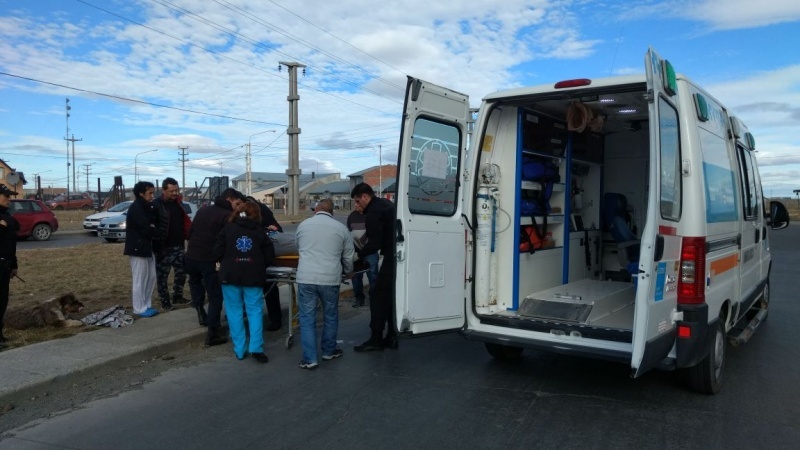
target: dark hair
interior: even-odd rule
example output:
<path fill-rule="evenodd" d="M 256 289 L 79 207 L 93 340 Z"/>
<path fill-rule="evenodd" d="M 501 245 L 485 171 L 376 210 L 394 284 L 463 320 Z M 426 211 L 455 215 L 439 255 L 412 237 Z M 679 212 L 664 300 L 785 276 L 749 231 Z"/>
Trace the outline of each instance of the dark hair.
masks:
<path fill-rule="evenodd" d="M 372 187 L 368 184 L 363 182 L 358 184 L 352 189 L 351 194 L 351 198 L 365 194 L 369 195 L 370 197 L 374 197 L 375 193 Z"/>
<path fill-rule="evenodd" d="M 134 185 L 133 190 L 134 197 L 138 197 L 145 193 L 146 193 L 147 189 L 151 188 L 155 189 L 154 184 L 148 181 L 139 181 Z"/>
<path fill-rule="evenodd" d="M 219 195 L 224 199 L 230 198 L 237 199 L 244 201 L 245 199 L 244 195 L 240 192 L 237 190 L 233 188 L 227 188 Z"/>
<path fill-rule="evenodd" d="M 178 182 L 174 178 L 168 177 L 162 181 L 162 190 L 166 190 L 168 187 L 168 185 L 178 185 Z"/>
<path fill-rule="evenodd" d="M 254 202 L 258 204 L 262 203 L 260 202 L 255 198 L 251 196 L 247 196 L 246 195 L 245 200 Z"/>
<path fill-rule="evenodd" d="M 261 220 L 260 208 L 257 202 L 247 201 L 239 207 L 235 209 L 229 217 L 228 222 L 234 222 L 238 216 L 240 218 L 240 213 L 244 212 L 246 218 L 254 221 L 260 224 Z"/>

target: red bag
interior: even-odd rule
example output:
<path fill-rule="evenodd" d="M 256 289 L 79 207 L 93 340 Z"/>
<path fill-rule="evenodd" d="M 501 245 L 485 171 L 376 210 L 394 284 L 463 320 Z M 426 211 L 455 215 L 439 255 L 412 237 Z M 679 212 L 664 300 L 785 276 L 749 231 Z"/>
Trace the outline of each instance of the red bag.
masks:
<path fill-rule="evenodd" d="M 551 247 L 553 245 L 552 232 L 546 232 L 546 221 L 544 227 L 540 228 L 536 222 L 535 218 L 532 218 L 534 224 L 521 226 L 520 243 L 520 252 L 525 252 L 532 253 L 536 250 L 538 250 Z"/>

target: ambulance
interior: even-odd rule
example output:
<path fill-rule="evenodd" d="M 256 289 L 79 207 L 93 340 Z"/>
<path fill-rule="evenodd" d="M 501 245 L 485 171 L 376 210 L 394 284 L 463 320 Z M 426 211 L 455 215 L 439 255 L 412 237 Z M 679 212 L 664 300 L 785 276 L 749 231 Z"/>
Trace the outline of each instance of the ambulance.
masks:
<path fill-rule="evenodd" d="M 693 391 L 716 394 L 722 386 L 727 346 L 743 344 L 767 317 L 770 298 L 770 231 L 788 227 L 789 215 L 783 204 L 764 200 L 755 154 L 755 139 L 743 122 L 709 93 L 676 71 L 650 48 L 645 57 L 645 74 L 597 79 L 569 79 L 552 84 L 499 91 L 486 96 L 477 111 L 471 110 L 468 96 L 412 77 L 408 81 L 401 135 L 397 182 L 395 325 L 401 337 L 457 330 L 469 340 L 482 341 L 493 358 L 516 359 L 527 348 L 616 361 L 629 365 L 634 378 L 652 369 L 677 370 Z"/>

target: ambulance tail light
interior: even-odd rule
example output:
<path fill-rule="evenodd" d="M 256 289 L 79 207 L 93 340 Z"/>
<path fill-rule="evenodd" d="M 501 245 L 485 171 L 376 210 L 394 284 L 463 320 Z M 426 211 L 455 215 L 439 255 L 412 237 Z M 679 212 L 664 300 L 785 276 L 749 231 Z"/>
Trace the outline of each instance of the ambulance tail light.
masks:
<path fill-rule="evenodd" d="M 571 88 L 584 86 L 588 86 L 592 83 L 590 79 L 583 78 L 579 79 L 566 80 L 558 82 L 554 85 L 554 89 Z"/>
<path fill-rule="evenodd" d="M 700 304 L 705 303 L 705 275 L 706 243 L 704 237 L 684 237 L 682 242 L 678 288 L 678 304 Z"/>

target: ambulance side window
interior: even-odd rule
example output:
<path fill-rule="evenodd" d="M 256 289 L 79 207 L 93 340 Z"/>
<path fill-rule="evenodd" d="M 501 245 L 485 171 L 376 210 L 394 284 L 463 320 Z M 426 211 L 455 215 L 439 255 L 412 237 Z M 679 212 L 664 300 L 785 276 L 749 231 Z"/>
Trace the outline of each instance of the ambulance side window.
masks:
<path fill-rule="evenodd" d="M 755 181 L 755 176 L 753 170 L 753 163 L 752 155 L 740 145 L 737 145 L 737 151 L 742 178 L 743 211 L 745 220 L 754 220 L 757 218 L 759 205 L 758 204 L 757 193 L 758 193 Z"/>
<path fill-rule="evenodd" d="M 659 110 L 660 122 L 659 126 L 660 142 L 660 163 L 661 167 L 660 180 L 660 209 L 662 218 L 669 220 L 678 221 L 681 215 L 682 200 L 682 184 L 680 140 L 677 111 L 668 103 L 660 97 L 659 102 Z"/>
<path fill-rule="evenodd" d="M 442 123 L 419 117 L 415 122 L 410 157 L 408 184 L 408 201 L 409 211 L 413 214 L 448 216 L 455 214 L 458 204 L 458 175 L 462 135 L 459 128 L 451 124 Z"/>

